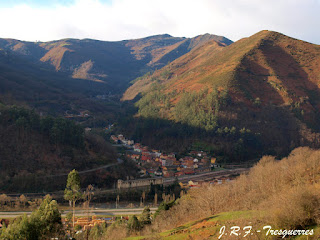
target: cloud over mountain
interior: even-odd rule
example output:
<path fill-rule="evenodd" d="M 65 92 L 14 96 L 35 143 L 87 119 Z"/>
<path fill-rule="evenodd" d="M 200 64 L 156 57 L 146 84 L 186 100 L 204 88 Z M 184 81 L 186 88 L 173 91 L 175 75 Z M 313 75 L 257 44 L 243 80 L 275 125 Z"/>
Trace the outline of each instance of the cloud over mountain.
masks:
<path fill-rule="evenodd" d="M 187 0 L 115 0 L 106 2 L 101 0 L 77 0 L 72 3 L 66 4 L 62 1 L 56 1 L 56 4 L 48 6 L 40 6 L 23 3 L 9 6 L 1 7 L 0 12 L 0 21 L 4 23 L 0 30 L 0 37 L 21 39 L 34 41 L 38 40 L 45 41 L 64 38 L 92 38 L 104 40 L 119 40 L 143 37 L 156 34 L 167 33 L 176 36 L 184 36 L 191 37 L 207 32 L 225 36 L 235 40 L 252 34 L 263 29 L 269 29 L 284 33 L 294 37 L 314 43 L 320 43 L 320 33 L 315 30 L 320 28 L 320 18 L 318 14 L 320 7 L 320 0 L 307 0 L 303 1 L 295 0 L 229 0 L 221 1 L 201 0 L 197 1 Z"/>

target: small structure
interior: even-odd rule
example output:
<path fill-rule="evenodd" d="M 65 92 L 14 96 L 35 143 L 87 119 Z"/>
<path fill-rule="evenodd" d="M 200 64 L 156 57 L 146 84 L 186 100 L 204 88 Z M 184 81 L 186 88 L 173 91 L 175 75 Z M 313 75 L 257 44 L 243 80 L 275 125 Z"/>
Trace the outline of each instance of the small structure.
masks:
<path fill-rule="evenodd" d="M 118 180 L 117 184 L 117 188 L 120 189 L 125 188 L 123 189 L 129 188 L 142 187 L 146 187 L 152 185 L 150 184 L 157 185 L 162 185 L 163 183 L 163 179 L 161 178 L 148 178 L 150 179 L 146 179 L 130 180 L 124 181 L 120 179 Z"/>

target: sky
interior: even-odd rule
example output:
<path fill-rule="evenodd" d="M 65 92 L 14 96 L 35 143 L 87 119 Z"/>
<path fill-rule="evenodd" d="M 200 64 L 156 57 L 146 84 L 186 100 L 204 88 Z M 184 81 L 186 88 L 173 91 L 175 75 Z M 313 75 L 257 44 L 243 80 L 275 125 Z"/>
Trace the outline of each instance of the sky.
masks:
<path fill-rule="evenodd" d="M 111 41 L 139 38 L 165 33 L 178 37 L 192 37 L 207 33 L 225 36 L 234 41 L 250 36 L 262 30 L 273 30 L 289 36 L 320 45 L 320 0 L 0 0 L 0 38 L 12 38 L 30 41 L 48 41 L 66 38 L 87 38 Z"/>

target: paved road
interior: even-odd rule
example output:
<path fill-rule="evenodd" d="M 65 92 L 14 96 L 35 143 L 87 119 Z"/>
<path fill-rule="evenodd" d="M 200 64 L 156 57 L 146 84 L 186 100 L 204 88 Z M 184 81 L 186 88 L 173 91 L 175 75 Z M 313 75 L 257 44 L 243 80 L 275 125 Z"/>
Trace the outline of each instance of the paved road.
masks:
<path fill-rule="evenodd" d="M 127 209 L 129 208 L 121 209 L 108 209 L 97 208 L 90 210 L 90 215 L 124 215 L 122 216 L 129 215 L 133 215 L 133 214 L 137 215 L 141 214 L 144 208 L 137 208 Z M 24 214 L 30 215 L 32 213 L 30 212 L 26 212 L 18 211 L 16 212 L 0 212 L 0 218 L 15 218 Z M 87 211 L 85 210 L 76 210 L 75 213 L 76 216 L 85 216 L 87 215 Z M 66 216 L 67 212 L 72 212 L 72 210 L 67 210 L 63 212 L 62 216 Z M 152 214 L 153 213 L 158 209 L 156 208 L 150 208 Z"/>

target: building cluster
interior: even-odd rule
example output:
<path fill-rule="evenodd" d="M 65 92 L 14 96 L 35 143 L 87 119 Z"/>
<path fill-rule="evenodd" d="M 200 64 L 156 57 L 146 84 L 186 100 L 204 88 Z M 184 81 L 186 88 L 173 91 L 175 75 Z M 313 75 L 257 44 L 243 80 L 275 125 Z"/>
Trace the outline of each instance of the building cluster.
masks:
<path fill-rule="evenodd" d="M 191 151 L 182 157 L 178 158 L 175 153 L 162 153 L 160 150 L 152 149 L 139 143 L 134 143 L 134 141 L 126 139 L 122 134 L 116 136 L 114 135 L 110 136 L 112 141 L 117 144 L 121 144 L 129 149 L 126 152 L 126 156 L 136 162 L 140 169 L 140 173 L 141 177 L 173 177 L 211 171 L 211 169 L 218 166 L 216 163 L 216 159 L 207 153 L 203 151 Z"/>
<path fill-rule="evenodd" d="M 85 230 L 90 229 L 94 226 L 97 225 L 104 224 L 102 223 L 110 224 L 114 222 L 115 221 L 115 217 L 113 218 L 98 218 L 95 216 L 91 216 L 93 217 L 75 217 L 75 226 L 81 226 L 81 229 Z M 65 224 L 71 224 L 66 217 L 63 222 Z"/>

